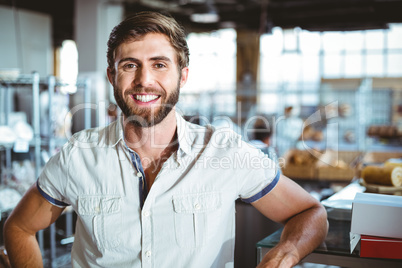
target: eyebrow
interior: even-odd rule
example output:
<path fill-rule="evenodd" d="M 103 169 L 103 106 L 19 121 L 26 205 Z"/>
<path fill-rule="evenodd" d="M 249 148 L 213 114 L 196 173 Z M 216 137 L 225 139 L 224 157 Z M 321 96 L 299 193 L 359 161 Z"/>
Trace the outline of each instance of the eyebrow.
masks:
<path fill-rule="evenodd" d="M 156 56 L 149 59 L 154 60 L 161 60 L 169 62 L 172 62 L 170 58 L 165 56 Z"/>
<path fill-rule="evenodd" d="M 119 61 L 118 64 L 119 66 L 121 63 L 128 62 L 136 62 L 136 63 L 140 62 L 137 58 L 127 57 L 128 58 L 124 58 Z"/>
<path fill-rule="evenodd" d="M 130 57 L 126 57 L 128 58 L 124 58 L 120 60 L 118 64 L 120 65 L 121 63 L 126 62 L 133 62 L 140 63 L 140 60 L 136 58 Z M 156 57 L 151 57 L 150 60 L 155 61 L 160 60 L 168 62 L 172 62 L 172 61 L 169 57 L 163 56 L 154 56 Z"/>

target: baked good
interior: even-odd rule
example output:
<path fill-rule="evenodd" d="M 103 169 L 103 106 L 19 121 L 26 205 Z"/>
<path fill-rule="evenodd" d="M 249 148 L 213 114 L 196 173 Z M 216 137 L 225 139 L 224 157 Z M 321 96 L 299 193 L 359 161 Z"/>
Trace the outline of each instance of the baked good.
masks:
<path fill-rule="evenodd" d="M 362 177 L 365 182 L 371 184 L 393 186 L 397 187 L 402 186 L 402 167 L 396 166 L 383 165 L 381 166 L 369 165 L 364 167 L 362 171 Z"/>
<path fill-rule="evenodd" d="M 317 158 L 309 152 L 300 150 L 301 151 L 295 151 L 289 156 L 289 160 L 291 164 L 302 166 L 314 165 L 314 164 L 317 160 Z"/>

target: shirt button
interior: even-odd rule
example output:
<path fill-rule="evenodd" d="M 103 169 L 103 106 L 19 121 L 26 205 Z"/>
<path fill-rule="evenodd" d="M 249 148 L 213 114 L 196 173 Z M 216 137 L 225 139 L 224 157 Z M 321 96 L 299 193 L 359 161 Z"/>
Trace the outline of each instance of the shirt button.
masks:
<path fill-rule="evenodd" d="M 143 215 L 146 217 L 150 216 L 150 212 L 149 211 L 145 211 L 144 210 Z"/>
<path fill-rule="evenodd" d="M 142 177 L 142 173 L 140 172 L 139 172 L 135 175 L 138 177 Z"/>
<path fill-rule="evenodd" d="M 201 208 L 201 205 L 198 203 L 197 202 L 194 206 L 195 209 L 198 210 Z"/>
<path fill-rule="evenodd" d="M 145 255 L 147 256 L 145 257 L 151 257 L 151 251 L 146 251 Z"/>

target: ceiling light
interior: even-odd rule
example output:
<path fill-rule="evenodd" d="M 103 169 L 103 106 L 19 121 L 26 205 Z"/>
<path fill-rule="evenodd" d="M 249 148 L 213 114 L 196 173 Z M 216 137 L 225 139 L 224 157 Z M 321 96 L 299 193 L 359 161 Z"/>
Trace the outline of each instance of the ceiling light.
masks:
<path fill-rule="evenodd" d="M 216 9 L 213 5 L 213 4 L 206 2 L 208 3 L 203 4 L 196 8 L 194 13 L 190 15 L 190 19 L 194 22 L 199 23 L 214 23 L 218 22 L 220 18 L 218 13 Z"/>

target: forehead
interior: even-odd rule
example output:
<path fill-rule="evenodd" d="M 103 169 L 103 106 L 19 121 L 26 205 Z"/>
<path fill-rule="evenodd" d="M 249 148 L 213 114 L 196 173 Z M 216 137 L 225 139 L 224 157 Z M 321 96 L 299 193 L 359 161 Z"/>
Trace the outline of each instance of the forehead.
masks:
<path fill-rule="evenodd" d="M 138 39 L 130 39 L 124 42 L 117 47 L 115 51 L 115 60 L 117 61 L 120 59 L 128 57 L 134 57 L 142 60 L 158 56 L 164 56 L 170 58 L 172 62 L 177 63 L 177 54 L 171 43 L 169 39 L 166 35 L 158 33 L 149 33 Z"/>

